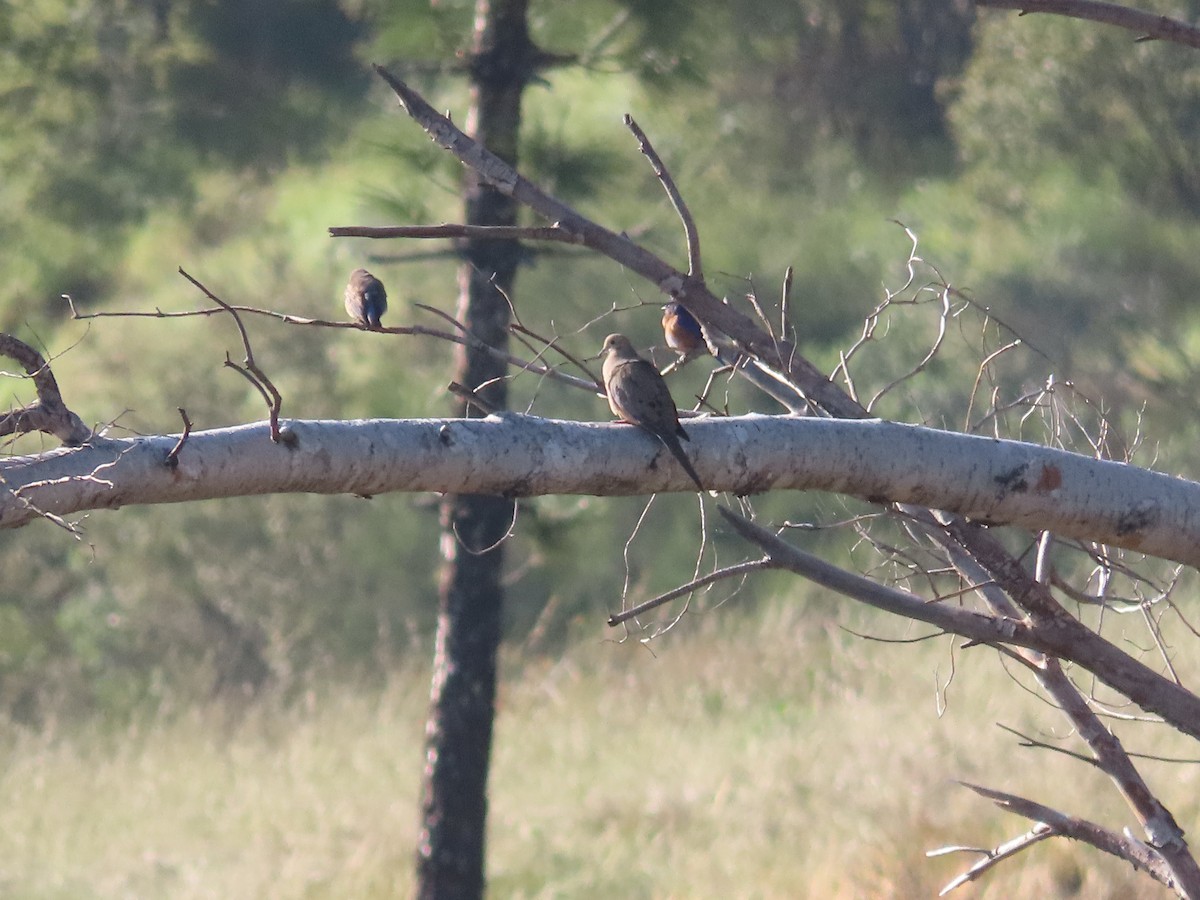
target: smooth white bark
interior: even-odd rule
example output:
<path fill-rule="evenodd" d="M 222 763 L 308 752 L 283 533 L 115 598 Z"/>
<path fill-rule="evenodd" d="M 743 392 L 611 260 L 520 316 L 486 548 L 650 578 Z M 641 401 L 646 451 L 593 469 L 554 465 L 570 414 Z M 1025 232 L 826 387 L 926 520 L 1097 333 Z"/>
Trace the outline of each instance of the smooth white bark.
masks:
<path fill-rule="evenodd" d="M 106 440 L 88 446 L 0 460 L 0 528 L 26 524 L 43 511 L 63 516 L 84 510 L 271 493 L 477 492 L 524 496 L 548 494 L 622 495 L 695 489 L 685 473 L 655 440 L 632 426 L 551 420 L 514 414 L 470 420 L 287 421 L 295 445 L 271 443 L 265 422 L 192 434 L 173 468 L 162 463 L 177 436 Z M 844 420 L 755 415 L 685 421 L 692 441 L 684 446 L 708 488 L 742 494 L 784 489 L 812 489 L 949 510 L 980 520 L 1050 530 L 1061 536 L 1100 541 L 1193 565 L 1200 564 L 1200 484 L 1124 464 L 1104 461 L 1026 443 L 973 436 L 875 420 Z"/>

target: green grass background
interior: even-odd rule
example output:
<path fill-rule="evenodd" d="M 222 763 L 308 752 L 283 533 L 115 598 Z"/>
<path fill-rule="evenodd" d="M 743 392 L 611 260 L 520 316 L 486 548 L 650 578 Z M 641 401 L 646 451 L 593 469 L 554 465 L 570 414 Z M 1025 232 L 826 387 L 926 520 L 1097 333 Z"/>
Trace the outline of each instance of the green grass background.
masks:
<path fill-rule="evenodd" d="M 1024 831 L 1027 825 L 953 783 L 960 778 L 1031 797 L 1118 828 L 1131 821 L 1107 781 L 1082 763 L 1044 750 L 1022 749 L 996 722 L 1078 751 L 1062 719 L 1039 698 L 1011 683 L 992 650 L 955 650 L 947 637 L 919 643 L 883 643 L 854 636 L 841 625 L 891 639 L 917 636 L 907 625 L 824 598 L 808 603 L 780 600 L 745 615 L 728 607 L 692 616 L 650 645 L 614 641 L 598 622 L 556 660 L 513 648 L 507 656 L 499 701 L 489 828 L 490 897 L 653 898 L 928 897 L 978 857 L 966 853 L 927 860 L 923 852 L 952 843 L 987 847 Z M 358 688 L 341 682 L 290 704 L 224 702 L 157 716 L 114 733 L 97 724 L 24 732 L 7 725 L 0 822 L 0 895 L 17 898 L 319 898 L 408 896 L 411 892 L 428 672 L 416 658 L 384 684 Z M 960 892 L 962 896 L 1115 898 L 1152 895 L 1153 884 L 1100 853 L 1059 839 L 1040 844 Z M 1197 813 L 1196 768 L 1148 764 L 1148 776 L 1186 828 Z M 1171 753 L 1160 728 L 1127 724 L 1131 746 L 1152 739 L 1154 753 Z"/>

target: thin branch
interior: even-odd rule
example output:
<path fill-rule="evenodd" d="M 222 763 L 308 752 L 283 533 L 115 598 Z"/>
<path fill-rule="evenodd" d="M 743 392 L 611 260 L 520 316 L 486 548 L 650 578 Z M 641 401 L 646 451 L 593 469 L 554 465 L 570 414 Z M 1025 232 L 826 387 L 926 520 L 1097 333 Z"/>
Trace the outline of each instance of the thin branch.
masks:
<path fill-rule="evenodd" d="M 1021 621 L 990 616 L 954 606 L 927 602 L 915 594 L 886 586 L 840 568 L 783 541 L 767 530 L 725 507 L 718 507 L 718 511 L 741 536 L 762 549 L 777 567 L 789 570 L 825 587 L 881 610 L 936 626 L 945 631 L 988 645 L 1009 643 L 1041 650 L 1040 642 L 1031 628 Z"/>
<path fill-rule="evenodd" d="M 1055 836 L 1057 832 L 1050 826 L 1044 823 L 1039 823 L 1029 831 L 990 850 L 954 846 L 927 852 L 926 856 L 933 857 L 956 851 L 983 853 L 985 857 L 971 867 L 967 871 L 953 879 L 940 891 L 938 896 L 945 896 L 964 884 L 977 880 L 991 869 L 1022 851 L 1048 838 Z"/>
<path fill-rule="evenodd" d="M 784 337 L 790 339 L 795 334 L 795 330 L 790 321 L 790 312 L 791 296 L 794 274 L 793 266 L 789 265 L 785 271 L 782 287 L 780 313 L 780 334 Z"/>
<path fill-rule="evenodd" d="M 73 320 L 83 320 L 105 318 L 152 318 L 161 319 L 216 316 L 228 313 L 232 310 L 241 313 L 248 313 L 277 319 L 286 324 L 352 329 L 361 330 L 356 322 L 324 320 L 290 314 L 262 308 L 231 304 L 219 305 L 214 308 L 174 311 L 164 311 L 157 308 L 153 311 L 101 311 L 90 313 L 81 313 L 72 303 L 71 310 Z M 382 328 L 379 333 L 411 333 L 407 330 L 400 328 Z"/>
<path fill-rule="evenodd" d="M 1046 836 L 1059 835 L 1083 842 L 1129 863 L 1136 869 L 1146 873 L 1159 882 L 1175 890 L 1180 887 L 1163 859 L 1155 849 L 1144 843 L 1119 834 L 1087 820 L 1065 814 L 1052 808 L 1025 798 L 960 781 L 963 786 L 985 798 L 992 800 L 997 806 L 1042 824 L 1049 832 Z M 941 891 L 942 896 L 963 882 L 961 876 Z M 970 881 L 982 874 L 982 870 L 977 874 L 965 880 Z"/>
<path fill-rule="evenodd" d="M 503 498 L 509 503 L 511 510 L 510 521 L 503 534 L 490 545 L 480 548 L 474 548 L 468 545 L 460 530 L 460 522 L 456 520 L 452 523 L 451 529 L 458 545 L 471 556 L 482 556 L 490 553 L 513 536 L 520 506 L 513 498 Z"/>
<path fill-rule="evenodd" d="M 945 636 L 946 632 L 939 630 L 932 633 L 913 638 L 886 638 L 858 631 L 839 624 L 838 629 L 843 632 L 866 641 L 887 644 L 905 645 L 923 643 L 930 640 Z"/>
<path fill-rule="evenodd" d="M 481 351 L 514 367 L 537 375 L 546 376 L 570 385 L 595 393 L 601 392 L 599 380 L 588 380 L 569 375 L 546 363 L 525 360 L 498 350 L 475 335 L 462 323 L 448 313 L 435 307 L 420 303 L 413 303 L 414 307 L 441 318 L 451 324 L 462 333 L 462 337 L 425 329 L 422 333 L 469 346 L 473 349 Z"/>
<path fill-rule="evenodd" d="M 404 326 L 385 326 L 373 333 L 429 337 L 478 349 L 516 368 L 552 378 L 566 384 L 592 392 L 597 390 L 597 382 L 571 376 L 547 365 L 537 364 L 497 350 L 469 334 L 461 323 L 434 307 L 414 303 L 414 307 L 428 311 L 448 320 L 464 334 L 455 334 L 418 325 Z M 71 302 L 72 317 L 76 319 L 133 317 L 144 318 L 177 318 L 218 315 L 233 311 L 277 319 L 284 324 L 306 326 L 360 330 L 358 325 L 352 322 L 315 319 L 258 307 L 228 304 L 206 309 L 165 312 L 161 310 L 80 313 Z"/>
<path fill-rule="evenodd" d="M 583 243 L 581 236 L 556 226 L 529 227 L 523 226 L 490 226 L 459 224 L 442 224 L 429 226 L 335 226 L 327 228 L 330 237 L 356 237 L 378 239 L 434 239 L 461 238 L 479 240 L 534 240 L 566 243 L 579 245 Z"/>
<path fill-rule="evenodd" d="M 768 560 L 763 559 L 741 563 L 718 570 L 691 581 L 686 584 L 629 609 L 611 615 L 607 621 L 608 626 L 617 626 L 648 611 L 715 582 L 757 571 L 777 567 Z"/>
<path fill-rule="evenodd" d="M 37 431 L 53 435 L 69 446 L 76 446 L 85 442 L 91 437 L 92 431 L 65 404 L 56 380 L 47 361 L 34 348 L 11 335 L 0 333 L 0 355 L 12 359 L 20 365 L 33 383 L 38 399 L 33 403 L 0 416 L 0 436 Z"/>
<path fill-rule="evenodd" d="M 242 340 L 245 356 L 242 366 L 234 363 L 227 354 L 225 365 L 237 371 L 258 388 L 268 406 L 271 440 L 276 443 L 290 443 L 288 436 L 283 434 L 279 425 L 279 416 L 282 404 L 282 397 L 271 380 L 255 361 L 248 334 L 239 314 L 234 308 L 218 297 L 205 286 L 180 267 L 177 272 L 214 302 L 230 313 L 234 320 Z"/>
<path fill-rule="evenodd" d="M 999 356 L 1023 344 L 1020 338 L 1012 340 L 990 353 L 982 360 L 978 367 L 975 382 L 970 392 L 968 405 L 964 420 L 964 430 L 970 433 L 977 431 L 988 419 L 996 414 L 997 410 L 993 408 L 976 426 L 971 427 L 970 420 L 980 385 L 989 367 Z"/>
<path fill-rule="evenodd" d="M 547 350 L 552 349 L 591 378 L 598 393 L 602 393 L 602 382 L 594 375 L 585 362 L 562 347 L 558 342 L 558 338 L 549 339 L 530 329 L 517 321 L 509 325 L 509 331 L 515 335 L 527 337 L 542 343 L 544 349 L 538 352 L 539 356 Z"/>
<path fill-rule="evenodd" d="M 165 464 L 173 468 L 178 465 L 178 457 L 189 437 L 193 428 L 193 424 L 186 411 L 183 407 L 178 407 L 184 426 L 183 432 L 175 445 L 168 453 L 164 461 Z"/>
<path fill-rule="evenodd" d="M 42 509 L 20 494 L 20 488 L 13 490 L 9 488 L 4 478 L 0 476 L 0 488 L 4 488 L 0 494 L 6 494 L 10 496 L 33 517 L 47 520 L 71 534 L 78 540 L 82 539 L 83 530 L 79 525 L 69 522 L 61 516 Z"/>
<path fill-rule="evenodd" d="M 897 386 L 907 380 L 913 378 L 924 370 L 937 354 L 946 336 L 947 322 L 952 313 L 951 302 L 951 291 L 948 286 L 941 292 L 942 306 L 942 312 L 939 318 L 938 333 L 931 347 L 923 358 L 918 364 L 903 375 L 889 383 L 878 391 L 867 404 L 867 410 L 873 410 L 880 399 Z"/>
<path fill-rule="evenodd" d="M 997 723 L 997 727 L 1012 734 L 1020 739 L 1021 746 L 1033 749 L 1043 749 L 1053 752 L 1062 754 L 1094 767 L 1099 767 L 1097 760 L 1073 751 L 1037 740 L 1001 723 Z"/>
<path fill-rule="evenodd" d="M 1088 593 L 1080 590 L 1071 585 L 1059 575 L 1057 571 L 1052 569 L 1050 573 L 1048 584 L 1063 593 L 1073 601 L 1081 605 L 1095 606 L 1111 610 L 1120 614 L 1134 612 L 1142 608 L 1143 602 L 1138 600 L 1116 597 L 1107 597 Z"/>
<path fill-rule="evenodd" d="M 486 416 L 497 414 L 500 410 L 476 392 L 455 381 L 451 381 L 447 387 L 448 391 L 474 406 Z"/>
<path fill-rule="evenodd" d="M 689 268 L 688 273 L 689 277 L 703 282 L 703 273 L 698 230 L 694 220 L 673 179 L 642 129 L 629 114 L 625 114 L 623 120 L 638 142 L 640 152 L 648 159 L 656 176 L 662 185 L 681 220 L 685 233 Z"/>

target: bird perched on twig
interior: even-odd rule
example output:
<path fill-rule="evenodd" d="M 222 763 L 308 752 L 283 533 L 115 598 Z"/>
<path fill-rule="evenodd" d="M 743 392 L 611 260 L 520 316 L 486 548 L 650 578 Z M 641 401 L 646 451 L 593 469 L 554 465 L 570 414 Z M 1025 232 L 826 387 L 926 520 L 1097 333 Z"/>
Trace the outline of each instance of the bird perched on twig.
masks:
<path fill-rule="evenodd" d="M 605 389 L 610 407 L 615 415 L 626 422 L 636 425 L 659 440 L 678 461 L 700 490 L 704 490 L 699 477 L 680 444 L 680 439 L 691 440 L 678 420 L 678 411 L 665 381 L 653 365 L 638 355 L 628 338 L 620 334 L 610 334 L 605 340 L 601 354 L 604 358 L 602 370 Z"/>
<path fill-rule="evenodd" d="M 352 319 L 364 327 L 373 330 L 381 329 L 381 318 L 387 308 L 387 295 L 383 283 L 364 268 L 358 268 L 351 275 L 344 294 L 345 309 Z"/>
<path fill-rule="evenodd" d="M 683 356 L 690 356 L 706 348 L 706 346 L 700 324 L 685 307 L 674 301 L 663 306 L 662 326 L 667 345 Z"/>

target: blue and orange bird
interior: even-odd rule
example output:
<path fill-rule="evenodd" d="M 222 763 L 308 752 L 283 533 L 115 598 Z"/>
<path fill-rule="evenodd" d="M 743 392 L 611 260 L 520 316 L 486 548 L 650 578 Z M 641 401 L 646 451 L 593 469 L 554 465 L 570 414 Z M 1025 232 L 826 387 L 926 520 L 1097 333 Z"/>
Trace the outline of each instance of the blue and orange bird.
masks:
<path fill-rule="evenodd" d="M 381 318 L 387 308 L 387 295 L 383 283 L 364 268 L 358 268 L 351 275 L 344 294 L 345 309 L 353 320 L 369 330 L 378 330 L 382 329 Z"/>
<path fill-rule="evenodd" d="M 676 302 L 670 302 L 663 307 L 662 325 L 667 345 L 682 356 L 690 356 L 706 348 L 705 342 L 700 324 L 685 307 Z"/>

